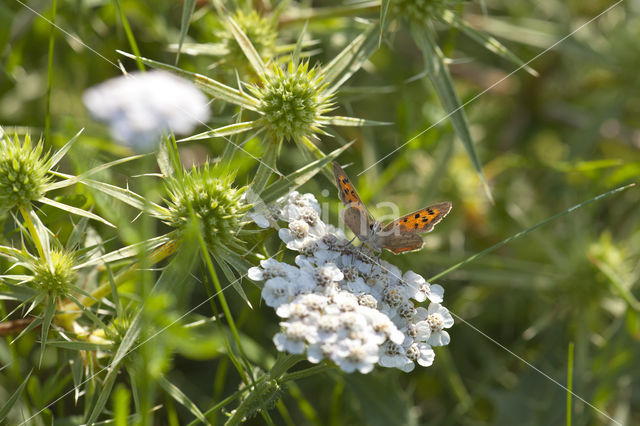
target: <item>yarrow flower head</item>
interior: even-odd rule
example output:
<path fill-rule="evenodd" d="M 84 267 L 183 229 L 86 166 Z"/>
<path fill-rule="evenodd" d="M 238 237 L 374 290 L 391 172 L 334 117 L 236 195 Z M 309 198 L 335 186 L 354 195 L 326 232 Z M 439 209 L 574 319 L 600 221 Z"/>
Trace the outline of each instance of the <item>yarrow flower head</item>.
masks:
<path fill-rule="evenodd" d="M 385 261 L 378 261 L 366 248 L 352 246 L 341 232 L 321 220 L 319 205 L 312 194 L 300 194 L 294 191 L 278 201 L 271 211 L 275 218 L 287 222 L 287 227 L 280 229 L 279 236 L 288 248 L 298 252 L 293 265 L 271 259 L 261 261 L 260 266 L 249 268 L 248 277 L 256 281 L 264 281 L 262 297 L 267 305 L 273 307 L 281 320 L 281 330 L 273 339 L 278 350 L 296 354 L 306 354 L 307 359 L 314 364 L 328 359 L 346 372 L 368 373 L 377 365 L 409 372 L 415 368 L 416 363 L 421 366 L 430 366 L 436 357 L 432 347 L 448 344 L 450 339 L 445 329 L 453 326 L 453 318 L 442 304 L 444 290 L 441 286 L 427 283 L 421 276 L 409 270 L 403 274 L 398 268 Z M 414 301 L 422 302 L 428 299 L 431 303 L 427 309 L 414 306 Z M 255 222 L 268 222 L 263 216 Z"/>
<path fill-rule="evenodd" d="M 17 135 L 13 138 L 7 137 L 0 139 L 0 211 L 5 211 L 19 205 L 25 205 L 42 197 L 45 192 L 45 187 L 49 180 L 47 173 L 51 165 L 50 157 L 43 154 L 42 142 L 32 146 L 30 137 L 27 133 L 22 144 Z"/>
<path fill-rule="evenodd" d="M 110 79 L 85 91 L 83 99 L 85 105 L 93 117 L 108 124 L 113 137 L 120 142 L 131 146 L 140 151 L 151 150 L 163 134 L 171 131 L 177 134 L 188 134 L 198 125 L 209 119 L 208 98 L 189 81 L 163 71 L 151 71 L 144 73 L 133 73 Z"/>
<path fill-rule="evenodd" d="M 183 174 L 181 178 L 170 178 L 167 183 L 169 198 L 167 202 L 169 215 L 167 222 L 173 227 L 181 230 L 192 218 L 190 208 L 201 223 L 201 230 L 208 247 L 213 251 L 226 251 L 242 248 L 241 240 L 237 238 L 237 233 L 240 228 L 245 214 L 249 206 L 242 201 L 242 189 L 238 189 L 233 186 L 233 176 L 221 176 L 217 168 L 212 167 L 207 163 L 199 168 L 195 168 L 189 173 Z"/>

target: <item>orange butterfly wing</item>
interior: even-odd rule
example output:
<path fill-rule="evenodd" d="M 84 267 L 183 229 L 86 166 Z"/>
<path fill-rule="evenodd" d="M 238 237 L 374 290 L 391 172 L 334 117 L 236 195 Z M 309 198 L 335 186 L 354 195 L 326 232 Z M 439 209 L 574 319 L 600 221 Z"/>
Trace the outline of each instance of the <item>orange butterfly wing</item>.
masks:
<path fill-rule="evenodd" d="M 402 233 L 420 234 L 431 231 L 435 225 L 441 221 L 450 211 L 452 206 L 450 202 L 441 202 L 421 209 L 395 220 L 384 227 L 383 231 L 392 232 L 396 228 Z"/>
<path fill-rule="evenodd" d="M 339 193 L 339 197 L 346 207 L 342 215 L 343 219 L 347 225 L 355 235 L 360 236 L 366 235 L 366 229 L 371 222 L 369 214 L 353 185 L 344 171 L 335 161 L 333 167 L 334 176 Z"/>

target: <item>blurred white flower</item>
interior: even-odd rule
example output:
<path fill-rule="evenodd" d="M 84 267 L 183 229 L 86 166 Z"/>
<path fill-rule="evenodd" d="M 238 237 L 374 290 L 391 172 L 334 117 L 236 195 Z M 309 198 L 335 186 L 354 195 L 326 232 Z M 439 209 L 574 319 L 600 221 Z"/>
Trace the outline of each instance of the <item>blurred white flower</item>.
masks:
<path fill-rule="evenodd" d="M 189 81 L 164 71 L 150 71 L 144 73 L 136 72 L 110 79 L 85 91 L 83 97 L 83 102 L 93 117 L 108 124 L 113 137 L 120 142 L 131 146 L 140 151 L 152 150 L 162 134 L 171 131 L 177 134 L 188 134 L 198 125 L 209 119 L 209 109 L 207 97 Z"/>
<path fill-rule="evenodd" d="M 346 372 L 358 371 L 368 374 L 376 364 L 408 372 L 413 370 L 416 364 L 425 367 L 432 365 L 435 355 L 432 346 L 448 344 L 450 335 L 443 329 L 451 327 L 454 319 L 440 303 L 445 290 L 437 284 L 431 285 L 415 272 L 408 271 L 403 275 L 401 270 L 388 262 L 377 259 L 368 249 L 351 245 L 344 235 L 320 220 L 319 205 L 311 193 L 302 195 L 294 191 L 278 201 L 271 210 L 276 217 L 289 223 L 279 230 L 279 236 L 288 248 L 299 252 L 293 265 L 271 259 L 262 260 L 260 266 L 249 268 L 248 275 L 250 279 L 265 282 L 262 292 L 266 304 L 276 309 L 276 314 L 283 319 L 281 332 L 273 338 L 278 350 L 297 354 L 305 353 L 309 362 L 317 363 L 327 358 Z M 414 306 L 412 299 L 419 302 L 431 300 L 429 309 Z"/>

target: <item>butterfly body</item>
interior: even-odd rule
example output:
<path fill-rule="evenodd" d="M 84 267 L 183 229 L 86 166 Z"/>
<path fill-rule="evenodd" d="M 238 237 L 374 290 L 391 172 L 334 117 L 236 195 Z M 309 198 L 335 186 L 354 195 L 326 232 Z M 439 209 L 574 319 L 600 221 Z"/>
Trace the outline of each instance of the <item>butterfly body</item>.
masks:
<path fill-rule="evenodd" d="M 420 234 L 431 231 L 435 225 L 451 211 L 451 202 L 438 203 L 424 208 L 397 219 L 385 225 L 373 219 L 360 198 L 345 172 L 337 163 L 333 163 L 334 176 L 338 187 L 340 199 L 347 206 L 341 213 L 342 219 L 352 232 L 365 244 L 375 251 L 381 251 L 385 249 L 397 254 L 421 249 L 424 243 Z"/>

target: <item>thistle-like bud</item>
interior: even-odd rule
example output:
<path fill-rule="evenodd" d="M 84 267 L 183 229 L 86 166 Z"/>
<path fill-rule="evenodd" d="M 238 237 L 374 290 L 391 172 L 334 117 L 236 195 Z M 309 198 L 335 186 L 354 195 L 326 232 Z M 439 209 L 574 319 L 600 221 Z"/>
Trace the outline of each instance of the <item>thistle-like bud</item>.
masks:
<path fill-rule="evenodd" d="M 241 200 L 242 190 L 233 187 L 233 176 L 219 176 L 216 169 L 208 164 L 184 174 L 181 178 L 172 178 L 167 185 L 169 194 L 168 207 L 170 214 L 169 224 L 178 229 L 182 228 L 191 220 L 190 205 L 201 224 L 201 231 L 209 249 L 215 252 L 221 249 L 238 249 L 242 248 L 240 240 L 236 236 L 241 226 L 242 218 L 250 207 Z"/>
<path fill-rule="evenodd" d="M 330 110 L 332 105 L 331 96 L 324 93 L 325 86 L 322 82 L 322 76 L 316 68 L 309 69 L 308 63 L 302 63 L 295 67 L 290 62 L 286 71 L 275 65 L 273 65 L 265 83 L 262 87 L 254 86 L 250 87 L 253 93 L 260 99 L 259 110 L 263 115 L 262 120 L 275 140 L 294 139 L 311 135 L 319 130 L 323 125 L 317 120 L 321 114 Z"/>
<path fill-rule="evenodd" d="M 51 261 L 50 263 L 44 259 L 39 259 L 35 265 L 33 265 L 34 276 L 32 283 L 35 288 L 41 291 L 45 292 L 54 297 L 63 296 L 69 293 L 74 285 L 76 278 L 76 274 L 73 268 L 73 257 L 70 253 L 56 250 L 51 251 Z"/>
<path fill-rule="evenodd" d="M 47 173 L 49 168 L 48 156 L 43 154 L 42 142 L 32 145 L 30 137 L 27 133 L 22 144 L 16 134 L 13 139 L 9 137 L 0 140 L 0 210 L 8 210 L 18 205 L 25 205 L 40 198 L 44 195 L 44 188 L 48 181 Z"/>

